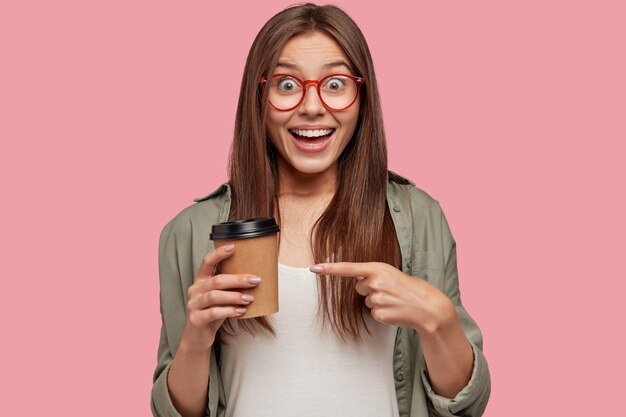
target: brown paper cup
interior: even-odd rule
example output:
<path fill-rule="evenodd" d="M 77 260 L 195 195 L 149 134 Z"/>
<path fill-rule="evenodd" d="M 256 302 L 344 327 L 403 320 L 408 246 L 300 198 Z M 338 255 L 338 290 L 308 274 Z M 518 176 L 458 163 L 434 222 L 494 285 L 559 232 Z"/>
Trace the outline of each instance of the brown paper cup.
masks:
<path fill-rule="evenodd" d="M 262 280 L 255 288 L 233 289 L 242 293 L 253 295 L 254 299 L 249 305 L 240 305 L 246 308 L 246 313 L 234 318 L 241 319 L 257 317 L 272 314 L 279 311 L 278 287 L 278 243 L 277 234 L 274 230 L 271 234 L 233 239 L 216 239 L 213 233 L 212 237 L 216 248 L 233 243 L 236 248 L 234 254 L 219 263 L 219 273 L 232 274 L 249 274 L 259 276 Z M 257 219 L 245 220 L 252 221 Z"/>

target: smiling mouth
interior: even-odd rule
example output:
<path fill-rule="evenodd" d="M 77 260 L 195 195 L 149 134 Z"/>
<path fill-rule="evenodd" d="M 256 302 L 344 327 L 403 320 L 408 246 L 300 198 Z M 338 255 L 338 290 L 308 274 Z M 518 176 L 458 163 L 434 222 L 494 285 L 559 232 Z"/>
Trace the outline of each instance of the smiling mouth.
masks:
<path fill-rule="evenodd" d="M 328 145 L 332 139 L 336 131 L 335 127 L 330 129 L 308 130 L 296 130 L 288 129 L 290 133 L 293 137 L 297 147 L 304 152 L 320 152 L 327 148 Z"/>
<path fill-rule="evenodd" d="M 324 141 L 332 136 L 336 129 L 332 128 L 333 129 L 326 129 L 330 132 L 320 135 L 321 131 L 312 131 L 307 133 L 307 135 L 302 135 L 291 129 L 288 129 L 291 134 L 295 139 L 304 144 L 320 144 L 324 142 Z"/>

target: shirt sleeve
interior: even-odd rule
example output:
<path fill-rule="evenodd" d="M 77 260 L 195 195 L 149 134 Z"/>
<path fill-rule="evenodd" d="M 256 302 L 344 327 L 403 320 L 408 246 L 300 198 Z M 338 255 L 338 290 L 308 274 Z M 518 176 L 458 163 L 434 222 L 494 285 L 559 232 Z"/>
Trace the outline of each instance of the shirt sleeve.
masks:
<path fill-rule="evenodd" d="M 459 416 L 470 417 L 477 417 L 482 416 L 487 405 L 491 389 L 490 375 L 487 362 L 482 350 L 483 346 L 482 334 L 476 323 L 462 305 L 459 290 L 457 265 L 456 244 L 445 216 L 438 202 L 435 203 L 439 212 L 439 220 L 441 228 L 443 251 L 445 255 L 445 267 L 444 271 L 445 277 L 445 292 L 454 304 L 462 327 L 471 345 L 473 352 L 473 370 L 468 384 L 453 398 L 446 398 L 435 393 L 430 384 L 425 363 L 422 360 L 421 369 L 421 376 L 424 387 L 429 400 L 429 411 L 436 416 L 445 417 Z"/>
<path fill-rule="evenodd" d="M 184 311 L 184 301 L 181 293 L 180 274 L 177 264 L 177 255 L 175 241 L 175 235 L 173 231 L 174 220 L 171 220 L 162 230 L 159 241 L 159 270 L 160 292 L 160 309 L 162 321 L 157 358 L 157 365 L 153 375 L 153 386 L 151 392 L 151 410 L 154 417 L 182 417 L 173 405 L 167 385 L 167 378 L 173 357 L 168 336 L 175 329 L 170 329 L 169 326 L 175 327 L 173 319 L 177 316 L 176 311 Z"/>
<path fill-rule="evenodd" d="M 167 347 L 161 349 L 163 342 L 163 329 L 162 334 L 158 358 L 159 356 L 157 368 L 154 374 L 152 391 L 151 394 L 151 410 L 154 417 L 181 417 L 180 413 L 177 411 L 172 402 L 167 385 L 167 377 L 171 364 L 171 355 Z"/>
<path fill-rule="evenodd" d="M 204 221 L 216 218 L 220 210 L 216 209 L 202 213 L 202 224 L 194 224 L 194 212 L 190 210 L 183 210 L 163 227 L 160 235 L 158 249 L 159 291 L 160 312 L 162 319 L 156 366 L 153 376 L 153 384 L 151 392 L 151 414 L 156 417 L 181 417 L 174 405 L 167 384 L 167 380 L 172 361 L 179 347 L 183 334 L 187 317 L 187 293 L 189 286 L 193 284 L 194 276 L 197 272 L 193 257 L 194 249 L 194 235 L 199 236 L 209 235 L 205 230 L 198 230 L 207 225 Z M 216 417 L 224 417 L 226 404 L 224 388 L 216 356 L 216 350 L 212 346 L 207 403 L 205 416 Z M 197 248 L 204 254 L 208 248 Z"/>

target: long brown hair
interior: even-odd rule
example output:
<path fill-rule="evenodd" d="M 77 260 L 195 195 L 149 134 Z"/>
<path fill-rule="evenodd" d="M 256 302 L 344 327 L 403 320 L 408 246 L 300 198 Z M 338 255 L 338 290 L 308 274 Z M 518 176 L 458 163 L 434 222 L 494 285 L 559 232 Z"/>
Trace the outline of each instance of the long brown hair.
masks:
<path fill-rule="evenodd" d="M 309 3 L 292 6 L 279 12 L 264 25 L 252 44 L 245 66 L 238 103 L 234 135 L 229 157 L 229 179 L 232 193 L 229 220 L 257 217 L 273 217 L 275 212 L 280 214 L 278 201 L 279 185 L 277 162 L 277 151 L 266 135 L 267 92 L 258 85 L 260 77 L 272 74 L 282 49 L 291 37 L 307 32 L 321 31 L 330 36 L 338 43 L 348 57 L 354 74 L 365 78 L 365 84 L 360 94 L 360 112 L 354 134 L 338 160 L 337 187 L 333 199 L 313 227 L 311 245 L 315 261 L 382 262 L 401 268 L 401 256 L 393 223 L 386 202 L 387 177 L 398 180 L 387 168 L 387 150 L 378 90 L 371 56 L 364 36 L 354 21 L 341 9 L 333 5 L 319 6 Z M 369 332 L 363 314 L 370 314 L 363 297 L 354 290 L 356 280 L 318 275 L 319 301 L 318 316 L 321 310 L 323 327 L 329 324 L 342 340 L 362 341 L 362 330 Z M 247 320 L 237 320 L 237 326 L 255 335 L 257 324 L 276 336 L 275 330 L 266 316 Z M 233 322 L 228 318 L 222 328 L 230 335 L 233 331 Z"/>

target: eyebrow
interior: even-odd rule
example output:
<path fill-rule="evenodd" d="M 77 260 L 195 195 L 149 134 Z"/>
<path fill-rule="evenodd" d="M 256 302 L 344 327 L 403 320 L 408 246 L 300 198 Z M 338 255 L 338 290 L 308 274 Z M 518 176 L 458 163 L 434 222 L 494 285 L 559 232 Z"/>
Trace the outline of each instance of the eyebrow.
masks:
<path fill-rule="evenodd" d="M 328 63 L 323 66 L 324 69 L 328 69 L 340 66 L 345 66 L 346 68 L 350 70 L 350 66 L 342 60 L 336 60 L 338 61 L 333 61 Z M 287 68 L 294 70 L 298 70 L 301 68 L 297 65 L 292 63 L 284 62 L 278 62 L 276 66 L 277 67 L 281 66 Z"/>

